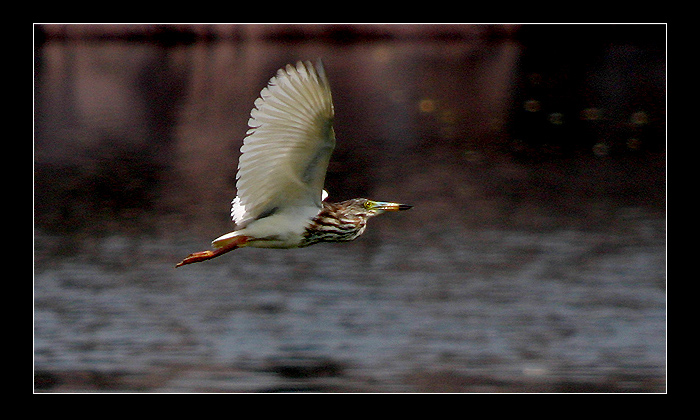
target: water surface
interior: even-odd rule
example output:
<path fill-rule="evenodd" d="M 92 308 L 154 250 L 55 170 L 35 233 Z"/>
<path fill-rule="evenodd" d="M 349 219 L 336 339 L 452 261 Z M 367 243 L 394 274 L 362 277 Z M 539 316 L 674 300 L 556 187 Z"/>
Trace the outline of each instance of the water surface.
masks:
<path fill-rule="evenodd" d="M 525 48 L 518 42 L 461 41 L 340 43 L 212 42 L 170 46 L 124 42 L 50 41 L 37 49 L 35 89 L 34 196 L 34 361 L 40 384 L 52 390 L 257 391 L 281 389 L 391 391 L 575 390 L 662 391 L 665 386 L 665 271 L 664 154 L 648 133 L 636 143 L 618 139 L 602 150 L 598 131 L 567 148 L 551 140 L 544 145 L 532 140 L 532 126 L 515 124 L 523 114 Z M 338 143 L 326 179 L 331 201 L 360 196 L 414 204 L 412 211 L 373 218 L 364 236 L 349 244 L 323 244 L 300 250 L 243 249 L 211 261 L 174 270 L 175 263 L 191 252 L 206 249 L 212 239 L 230 230 L 229 204 L 235 193 L 235 170 L 252 103 L 277 68 L 292 61 L 322 57 L 334 94 Z M 658 119 L 658 109 L 648 105 L 629 109 Z M 603 65 L 591 73 L 605 80 L 615 74 Z M 296 378 L 279 372 L 315 366 Z M 604 129 L 620 137 L 628 124 Z M 592 104 L 561 114 L 573 118 Z"/>

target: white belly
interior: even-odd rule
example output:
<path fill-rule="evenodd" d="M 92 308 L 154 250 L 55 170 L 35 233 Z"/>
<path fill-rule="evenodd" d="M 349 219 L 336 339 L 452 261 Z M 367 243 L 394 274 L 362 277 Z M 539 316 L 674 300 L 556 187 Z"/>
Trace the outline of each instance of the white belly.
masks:
<path fill-rule="evenodd" d="M 212 243 L 217 248 L 222 246 L 232 238 L 238 236 L 245 236 L 251 238 L 244 246 L 264 248 L 296 248 L 301 244 L 306 228 L 314 217 L 318 214 L 319 209 L 315 208 L 308 208 L 306 209 L 297 209 L 293 212 L 280 212 L 264 218 L 250 222 L 246 227 L 240 230 L 226 234 L 214 240 Z"/>

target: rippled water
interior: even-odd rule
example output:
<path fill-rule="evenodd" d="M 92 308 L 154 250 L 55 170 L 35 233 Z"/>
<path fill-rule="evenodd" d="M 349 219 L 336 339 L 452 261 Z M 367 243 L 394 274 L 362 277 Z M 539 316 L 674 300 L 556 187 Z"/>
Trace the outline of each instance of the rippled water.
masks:
<path fill-rule="evenodd" d="M 574 151 L 553 152 L 521 133 L 532 126 L 515 126 L 524 90 L 518 89 L 528 49 L 515 42 L 464 41 L 340 43 L 213 42 L 171 47 L 132 42 L 47 42 L 37 50 L 35 108 L 34 360 L 40 388 L 54 390 L 224 391 L 314 390 L 329 391 L 663 391 L 665 387 L 665 270 L 664 155 L 648 133 L 637 143 L 622 142 L 624 153 L 600 154 L 600 138 L 578 139 Z M 237 157 L 253 100 L 278 67 L 294 60 L 322 57 L 334 92 L 338 144 L 326 179 L 331 201 L 359 196 L 412 203 L 412 211 L 373 218 L 364 236 L 349 244 L 323 244 L 300 250 L 243 249 L 206 263 L 175 269 L 173 265 L 188 253 L 208 248 L 210 240 L 230 230 L 229 203 L 234 194 Z M 594 74 L 604 79 L 616 70 L 616 60 L 606 60 Z M 647 103 L 642 112 L 657 119 L 658 109 Z M 613 47 L 612 57 L 629 57 Z"/>

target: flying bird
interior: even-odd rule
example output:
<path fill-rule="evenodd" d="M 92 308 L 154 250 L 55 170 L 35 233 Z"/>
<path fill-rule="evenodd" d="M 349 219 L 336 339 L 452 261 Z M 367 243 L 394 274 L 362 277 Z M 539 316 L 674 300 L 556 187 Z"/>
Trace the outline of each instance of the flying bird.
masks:
<path fill-rule="evenodd" d="M 364 232 L 369 218 L 387 211 L 408 210 L 410 205 L 358 198 L 336 203 L 326 202 L 327 193 L 323 188 L 328 164 L 336 142 L 333 126 L 334 110 L 329 83 L 322 64 L 298 61 L 295 66 L 289 65 L 277 71 L 255 101 L 248 124 L 249 128 L 243 141 L 236 178 L 237 196 L 232 200 L 231 215 L 236 229 L 212 241 L 213 249 L 190 254 L 175 267 L 211 259 L 238 248 L 247 246 L 265 248 L 299 248 L 322 242 L 338 242 L 354 240 Z"/>

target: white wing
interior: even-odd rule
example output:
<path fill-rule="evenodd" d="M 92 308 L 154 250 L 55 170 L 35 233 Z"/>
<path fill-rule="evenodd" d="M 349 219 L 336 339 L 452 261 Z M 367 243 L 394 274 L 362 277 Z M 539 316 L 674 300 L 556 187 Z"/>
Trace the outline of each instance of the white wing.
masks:
<path fill-rule="evenodd" d="M 280 69 L 261 92 L 249 119 L 249 130 L 241 148 L 237 177 L 237 197 L 233 200 L 231 215 L 238 228 L 244 227 L 249 221 L 267 216 L 287 207 L 321 207 L 323 186 L 328 163 L 335 144 L 335 137 L 332 124 L 334 115 L 330 87 L 320 60 L 316 66 L 307 61 Z"/>

